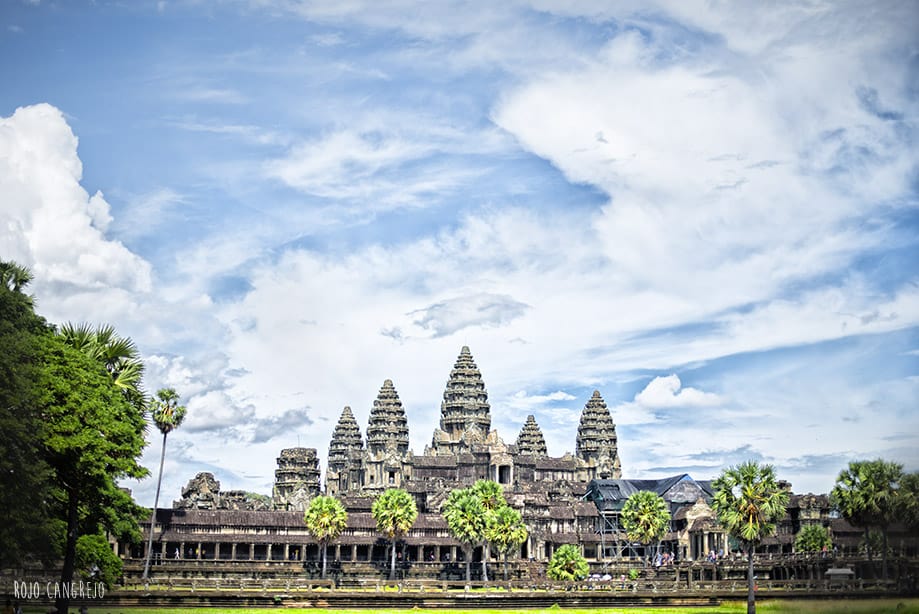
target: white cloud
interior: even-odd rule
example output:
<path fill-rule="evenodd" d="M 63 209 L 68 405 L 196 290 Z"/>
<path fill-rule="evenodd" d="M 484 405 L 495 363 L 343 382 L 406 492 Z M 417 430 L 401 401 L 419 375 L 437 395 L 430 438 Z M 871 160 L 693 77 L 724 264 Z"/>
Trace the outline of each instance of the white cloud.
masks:
<path fill-rule="evenodd" d="M 640 392 L 635 397 L 635 402 L 644 407 L 657 409 L 674 408 L 689 408 L 708 407 L 720 405 L 723 401 L 718 395 L 706 392 L 690 387 L 682 387 L 680 379 L 675 373 L 665 377 L 656 377 Z"/>
<path fill-rule="evenodd" d="M 148 263 L 131 252 L 119 242 L 108 239 L 105 234 L 111 220 L 108 204 L 100 192 L 90 196 L 81 185 L 82 165 L 77 153 L 77 140 L 59 110 L 47 104 L 19 108 L 11 117 L 0 118 L 0 193 L 4 193 L 4 205 L 0 213 L 0 254 L 32 269 L 35 275 L 34 290 L 42 299 L 39 304 L 42 313 L 53 318 L 87 317 L 93 310 L 74 312 L 58 311 L 59 302 L 86 297 L 111 314 L 128 312 L 133 302 L 151 290 L 151 269 Z"/>

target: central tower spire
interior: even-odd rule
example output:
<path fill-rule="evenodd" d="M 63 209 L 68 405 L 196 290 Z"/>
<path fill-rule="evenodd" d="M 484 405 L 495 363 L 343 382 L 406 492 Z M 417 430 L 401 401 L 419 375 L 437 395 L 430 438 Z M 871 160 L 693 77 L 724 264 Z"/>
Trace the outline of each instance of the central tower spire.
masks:
<path fill-rule="evenodd" d="M 441 410 L 440 428 L 435 430 L 432 446 L 437 453 L 455 453 L 468 450 L 470 443 L 485 441 L 491 429 L 490 409 L 487 392 L 481 375 L 468 346 L 463 346 L 451 372 L 444 392 Z"/>

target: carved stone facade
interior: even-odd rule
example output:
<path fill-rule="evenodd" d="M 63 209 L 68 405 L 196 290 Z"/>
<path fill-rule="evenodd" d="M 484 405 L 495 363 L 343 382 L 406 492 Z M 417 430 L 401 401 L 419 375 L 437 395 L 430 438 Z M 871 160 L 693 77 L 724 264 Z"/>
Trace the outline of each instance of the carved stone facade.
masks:
<path fill-rule="evenodd" d="M 182 490 L 182 498 L 172 504 L 175 509 L 226 510 L 248 510 L 257 511 L 272 509 L 271 499 L 266 496 L 239 490 L 221 491 L 220 484 L 210 472 L 202 472 L 193 477 Z"/>
<path fill-rule="evenodd" d="M 278 467 L 275 473 L 275 485 L 273 489 L 272 503 L 274 509 L 305 510 L 309 500 L 320 494 L 320 468 L 316 450 L 312 448 L 298 448 L 283 449 L 280 456 L 277 460 Z"/>

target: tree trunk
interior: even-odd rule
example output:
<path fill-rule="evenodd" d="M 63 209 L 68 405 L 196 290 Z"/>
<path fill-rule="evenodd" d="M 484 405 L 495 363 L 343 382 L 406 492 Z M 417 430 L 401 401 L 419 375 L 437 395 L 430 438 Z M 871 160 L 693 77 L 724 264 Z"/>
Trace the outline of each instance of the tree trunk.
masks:
<path fill-rule="evenodd" d="M 394 581 L 396 578 L 396 539 L 394 536 L 391 542 L 391 564 L 390 581 Z"/>
<path fill-rule="evenodd" d="M 322 542 L 323 551 L 322 549 L 322 560 L 321 579 L 326 579 L 327 565 L 327 543 L 324 539 Z"/>
<path fill-rule="evenodd" d="M 488 547 L 488 543 L 482 545 L 482 578 L 483 582 L 488 582 L 487 571 Z"/>
<path fill-rule="evenodd" d="M 883 543 L 882 562 L 882 577 L 885 582 L 888 580 L 888 531 L 886 526 L 882 528 Z"/>
<path fill-rule="evenodd" d="M 144 570 L 142 578 L 145 580 L 149 578 L 149 574 L 152 554 L 153 540 L 154 531 L 155 527 L 156 511 L 158 504 L 158 499 L 160 494 L 161 482 L 163 472 L 167 432 L 163 434 L 163 440 L 157 485 L 153 509 L 151 516 L 145 564 Z"/>
<path fill-rule="evenodd" d="M 748 546 L 748 585 L 747 608 L 747 614 L 755 614 L 756 610 L 755 601 L 754 578 L 754 548 L 752 544 Z"/>
<path fill-rule="evenodd" d="M 507 582 L 508 580 L 508 553 L 506 550 L 504 553 L 504 581 Z"/>
<path fill-rule="evenodd" d="M 872 561 L 872 552 L 870 542 L 870 533 L 869 528 L 866 524 L 865 529 L 865 540 L 867 555 L 869 563 L 873 562 Z M 872 576 L 874 576 L 874 570 L 872 565 Z"/>
<path fill-rule="evenodd" d="M 68 492 L 68 516 L 64 563 L 61 576 L 60 596 L 56 600 L 55 605 L 59 614 L 67 614 L 69 606 L 69 590 L 64 590 L 64 585 L 72 582 L 75 565 L 75 551 L 77 538 L 79 514 L 78 509 L 78 500 L 75 492 Z"/>
<path fill-rule="evenodd" d="M 472 552 L 472 548 L 470 547 L 465 558 L 466 568 L 466 581 L 468 584 L 471 580 L 471 566 Z M 464 547 L 464 553 L 466 550 Z"/>

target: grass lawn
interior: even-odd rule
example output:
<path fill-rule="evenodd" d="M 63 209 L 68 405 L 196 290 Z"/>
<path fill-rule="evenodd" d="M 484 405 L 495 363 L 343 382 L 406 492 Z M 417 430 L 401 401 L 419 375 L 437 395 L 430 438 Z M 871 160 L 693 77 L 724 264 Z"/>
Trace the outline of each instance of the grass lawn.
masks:
<path fill-rule="evenodd" d="M 372 612 L 380 614 L 457 614 L 461 612 L 473 612 L 477 614 L 609 614 L 629 612 L 645 614 L 676 614 L 687 611 L 696 614 L 725 614 L 746 612 L 746 601 L 725 603 L 717 607 L 684 608 L 679 607 L 649 608 L 621 608 L 569 609 L 565 608 L 521 609 L 429 610 L 417 609 L 363 610 L 343 609 L 309 609 L 283 608 L 284 614 L 368 614 Z M 821 614 L 871 614 L 880 613 L 903 614 L 919 614 L 919 599 L 868 599 L 864 600 L 815 601 L 797 600 L 765 600 L 757 602 L 757 611 L 766 614 L 778 614 L 802 612 L 813 612 Z M 100 608 L 89 608 L 89 614 L 200 614 L 204 608 Z M 263 614 L 271 608 L 206 608 L 208 614 Z M 44 614 L 44 611 L 25 608 L 25 614 Z"/>

